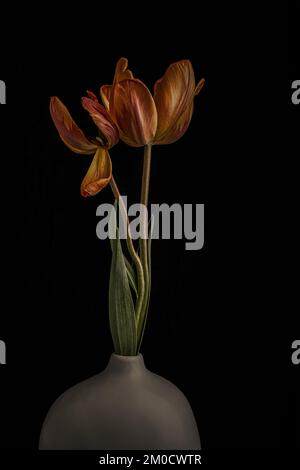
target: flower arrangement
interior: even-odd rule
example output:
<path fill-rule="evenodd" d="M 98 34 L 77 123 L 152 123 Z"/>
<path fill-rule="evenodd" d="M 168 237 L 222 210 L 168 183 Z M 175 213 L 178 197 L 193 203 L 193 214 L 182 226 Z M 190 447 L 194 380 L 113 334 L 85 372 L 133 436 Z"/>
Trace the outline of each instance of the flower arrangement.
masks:
<path fill-rule="evenodd" d="M 107 186 L 110 185 L 125 226 L 127 250 L 125 254 L 122 247 L 116 220 L 112 217 L 110 222 L 112 257 L 109 290 L 109 309 L 110 327 L 116 354 L 128 356 L 138 355 L 140 349 L 145 327 L 149 305 L 151 286 L 151 222 L 149 227 L 147 211 L 141 210 L 140 215 L 141 236 L 136 247 L 131 236 L 130 227 L 125 205 L 114 177 L 109 150 L 121 140 L 131 147 L 144 147 L 144 158 L 140 200 L 141 206 L 147 207 L 148 203 L 152 146 L 170 144 L 178 140 L 186 131 L 193 115 L 194 98 L 201 90 L 205 82 L 203 78 L 196 84 L 193 68 L 189 60 L 184 60 L 171 64 L 162 78 L 155 83 L 153 96 L 142 81 L 136 79 L 128 68 L 128 59 L 120 58 L 116 65 L 113 81 L 111 85 L 104 85 L 100 88 L 101 104 L 95 94 L 90 91 L 81 100 L 82 106 L 89 114 L 97 128 L 97 136 L 88 138 L 74 121 L 67 109 L 58 97 L 50 97 L 50 114 L 62 140 L 74 153 L 81 154 L 94 155 L 90 166 L 81 184 L 81 193 L 82 197 L 94 196 Z"/>

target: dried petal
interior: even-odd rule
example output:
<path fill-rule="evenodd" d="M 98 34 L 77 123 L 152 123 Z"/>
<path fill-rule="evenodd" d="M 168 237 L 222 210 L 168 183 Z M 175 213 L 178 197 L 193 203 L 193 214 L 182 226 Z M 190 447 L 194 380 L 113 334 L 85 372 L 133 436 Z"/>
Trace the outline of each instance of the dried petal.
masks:
<path fill-rule="evenodd" d="M 50 102 L 50 112 L 54 123 L 58 131 L 60 136 L 63 141 L 70 149 L 76 153 L 83 154 L 91 154 L 95 152 L 98 146 L 90 142 L 81 130 L 76 124 L 64 104 L 60 101 L 58 97 L 51 97 Z"/>
<path fill-rule="evenodd" d="M 81 187 L 81 195 L 85 197 L 89 196 L 93 196 L 100 192 L 104 187 L 108 185 L 111 179 L 112 175 L 112 165 L 108 150 L 100 147 L 97 150 L 95 155 L 85 177 L 82 182 Z"/>
<path fill-rule="evenodd" d="M 152 142 L 156 132 L 157 124 L 157 112 L 153 98 L 147 87 L 140 81 L 136 79 L 128 79 L 117 83 L 113 89 L 110 104 L 110 113 L 114 121 L 117 125 L 119 129 L 121 139 L 128 144 L 136 147 L 143 146 Z"/>

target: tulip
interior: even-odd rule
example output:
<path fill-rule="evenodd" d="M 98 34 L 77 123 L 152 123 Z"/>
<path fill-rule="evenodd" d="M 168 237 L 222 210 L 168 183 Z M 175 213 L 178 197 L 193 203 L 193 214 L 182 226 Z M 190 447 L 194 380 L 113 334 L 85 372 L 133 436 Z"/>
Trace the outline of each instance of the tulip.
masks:
<path fill-rule="evenodd" d="M 192 118 L 194 97 L 199 94 L 206 80 L 202 79 L 196 86 L 193 68 L 189 60 L 184 60 L 171 64 L 162 78 L 155 83 L 153 96 L 143 82 L 134 78 L 132 72 L 127 69 L 128 63 L 127 59 L 121 57 L 116 66 L 114 79 L 112 85 L 105 85 L 101 87 L 100 92 L 103 103 L 119 130 L 121 139 L 126 143 L 135 147 L 158 144 L 169 144 L 178 140 L 186 131 Z"/>
<path fill-rule="evenodd" d="M 112 174 L 112 164 L 108 150 L 118 142 L 119 136 L 118 130 L 105 108 L 99 102 L 94 93 L 87 91 L 88 96 L 81 99 L 82 106 L 87 111 L 98 128 L 99 135 L 94 138 L 88 138 L 76 124 L 64 104 L 55 96 L 50 98 L 50 112 L 54 123 L 63 142 L 74 152 L 80 154 L 94 154 L 94 157 L 88 170 L 81 184 L 81 195 L 85 197 L 95 195 L 111 182 Z"/>

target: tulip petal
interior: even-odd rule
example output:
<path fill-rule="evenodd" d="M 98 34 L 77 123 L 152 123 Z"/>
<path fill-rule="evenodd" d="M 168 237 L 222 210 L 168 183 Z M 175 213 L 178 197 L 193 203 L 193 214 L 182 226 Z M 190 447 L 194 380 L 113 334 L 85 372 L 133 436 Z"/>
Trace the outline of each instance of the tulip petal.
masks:
<path fill-rule="evenodd" d="M 81 185 L 81 195 L 85 197 L 90 196 L 94 196 L 104 188 L 110 182 L 112 175 L 112 165 L 110 157 L 107 149 L 101 148 L 99 147 L 96 152 L 91 164 Z"/>
<path fill-rule="evenodd" d="M 92 91 L 88 90 L 86 92 L 89 98 L 96 102 L 99 102 L 97 97 Z"/>
<path fill-rule="evenodd" d="M 100 93 L 102 101 L 107 111 L 109 111 L 109 105 L 111 93 L 112 87 L 112 85 L 102 85 L 100 89 Z"/>
<path fill-rule="evenodd" d="M 170 65 L 162 78 L 156 82 L 154 89 L 154 100 L 157 108 L 158 116 L 158 121 L 156 137 L 156 141 L 162 140 L 163 138 L 167 137 L 167 133 L 173 128 L 174 124 L 179 118 L 190 106 L 195 90 L 195 81 L 194 72 L 191 63 L 187 59 Z"/>
<path fill-rule="evenodd" d="M 119 138 L 118 130 L 116 126 L 110 117 L 104 106 L 100 105 L 95 95 L 91 98 L 83 97 L 81 101 L 83 107 L 90 115 L 100 132 L 100 136 L 104 142 L 101 142 L 101 145 L 111 147 L 117 143 Z"/>
<path fill-rule="evenodd" d="M 155 144 L 169 144 L 173 143 L 181 138 L 184 134 L 188 128 L 192 117 L 193 111 L 193 100 L 191 104 L 182 114 L 174 124 L 172 128 L 169 129 L 168 133 L 167 133 L 159 140 L 155 140 Z"/>
<path fill-rule="evenodd" d="M 109 104 L 113 87 L 120 81 L 128 79 L 133 79 L 133 75 L 131 71 L 127 69 L 128 65 L 128 59 L 124 58 L 120 58 L 117 63 L 115 68 L 115 72 L 114 76 L 113 85 L 103 85 L 100 89 L 100 94 L 104 105 L 107 111 L 109 111 Z"/>
<path fill-rule="evenodd" d="M 203 77 L 198 83 L 196 86 L 194 94 L 195 96 L 199 94 L 203 87 L 205 83 L 205 79 Z"/>
<path fill-rule="evenodd" d="M 113 88 L 110 103 L 110 114 L 117 125 L 119 129 L 121 139 L 129 145 L 136 147 L 143 146 L 152 142 L 156 132 L 157 124 L 157 112 L 153 98 L 147 87 L 140 81 L 136 79 L 128 79 L 117 83 Z"/>
<path fill-rule="evenodd" d="M 113 85 L 103 85 L 100 89 L 100 94 L 104 105 L 107 111 L 109 111 L 109 104 L 112 91 L 113 87 L 120 81 L 128 79 L 133 79 L 133 75 L 131 71 L 127 69 L 128 65 L 128 59 L 124 58 L 120 58 L 117 63 L 116 65 L 113 83 Z"/>
<path fill-rule="evenodd" d="M 118 61 L 116 65 L 114 79 L 114 83 L 124 80 L 129 79 L 133 79 L 133 75 L 131 71 L 127 68 L 128 66 L 128 59 L 123 57 L 118 60 Z"/>
<path fill-rule="evenodd" d="M 81 154 L 91 154 L 95 152 L 98 146 L 89 141 L 81 130 L 76 124 L 72 118 L 69 112 L 63 103 L 56 97 L 51 97 L 50 102 L 50 110 L 51 116 L 60 136 L 63 141 L 73 152 Z"/>
<path fill-rule="evenodd" d="M 191 100 L 191 103 L 178 119 L 174 122 L 173 126 L 169 128 L 168 132 L 163 135 L 160 139 L 155 139 L 155 144 L 169 144 L 173 143 L 182 137 L 188 128 L 192 117 L 194 105 L 194 96 L 199 94 L 205 83 L 205 79 L 201 79 L 195 88 L 194 95 Z"/>

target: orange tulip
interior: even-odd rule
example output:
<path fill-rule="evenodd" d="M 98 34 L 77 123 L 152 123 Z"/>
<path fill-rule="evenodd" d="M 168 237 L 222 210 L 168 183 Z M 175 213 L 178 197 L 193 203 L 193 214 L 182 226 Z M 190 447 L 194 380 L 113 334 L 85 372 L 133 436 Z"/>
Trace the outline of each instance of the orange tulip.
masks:
<path fill-rule="evenodd" d="M 100 90 L 102 100 L 107 110 L 118 127 L 121 139 L 128 144 L 135 147 L 157 144 L 169 144 L 175 142 L 186 132 L 192 117 L 194 97 L 199 93 L 205 82 L 203 78 L 196 86 L 193 68 L 189 60 L 180 61 L 170 65 L 162 78 L 155 83 L 153 96 L 143 82 L 134 78 L 131 71 L 127 69 L 128 63 L 127 59 L 122 58 L 117 62 L 113 84 L 102 86 Z"/>
<path fill-rule="evenodd" d="M 55 125 L 63 142 L 74 152 L 80 154 L 94 154 L 94 157 L 84 179 L 81 184 L 81 196 L 91 196 L 96 194 L 102 190 L 110 181 L 112 177 L 112 164 L 108 150 L 118 142 L 119 136 L 118 129 L 105 109 L 98 101 L 95 95 L 91 92 L 87 92 L 88 96 L 81 99 L 83 108 L 88 111 L 91 117 L 98 128 L 99 135 L 94 138 L 87 138 L 82 131 L 76 124 L 64 104 L 56 97 L 51 97 L 50 102 L 50 112 Z"/>

